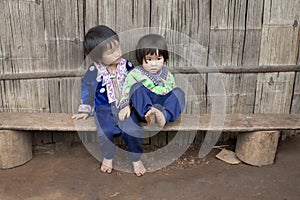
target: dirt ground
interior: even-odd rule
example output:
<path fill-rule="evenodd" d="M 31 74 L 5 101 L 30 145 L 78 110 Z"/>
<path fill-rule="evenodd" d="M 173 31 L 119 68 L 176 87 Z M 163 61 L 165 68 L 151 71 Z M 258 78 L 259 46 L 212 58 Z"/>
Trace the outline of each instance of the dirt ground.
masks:
<path fill-rule="evenodd" d="M 291 200 L 300 198 L 300 136 L 299 134 L 279 143 L 275 164 L 261 167 L 255 167 L 244 164 L 234 165 L 227 164 L 219 160 L 214 157 L 219 150 L 215 149 L 204 159 L 197 158 L 198 151 L 196 147 L 192 147 L 179 159 L 169 166 L 161 170 L 153 172 L 146 173 L 143 177 L 139 178 L 130 173 L 122 172 L 114 170 L 111 175 L 105 174 L 98 171 L 99 164 L 97 160 L 88 153 L 82 144 L 61 145 L 59 151 L 39 153 L 35 154 L 33 159 L 24 165 L 16 168 L 5 170 L 0 170 L 0 200 L 13 199 L 24 199 L 28 200 L 51 199 L 123 199 L 208 199 L 266 199 Z"/>

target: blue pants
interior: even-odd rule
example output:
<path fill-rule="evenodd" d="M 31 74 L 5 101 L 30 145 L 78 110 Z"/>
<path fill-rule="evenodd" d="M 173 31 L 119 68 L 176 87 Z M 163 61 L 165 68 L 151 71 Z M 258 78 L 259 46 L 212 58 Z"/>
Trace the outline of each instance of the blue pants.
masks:
<path fill-rule="evenodd" d="M 130 98 L 132 106 L 132 110 L 136 113 L 139 120 L 145 122 L 146 122 L 145 117 L 144 117 L 151 107 L 154 107 L 160 110 L 164 114 L 166 122 L 173 122 L 177 120 L 179 116 L 182 112 L 185 106 L 185 95 L 183 91 L 179 88 L 175 88 L 166 95 L 159 95 L 152 92 L 148 89 L 141 83 L 137 83 L 132 86 L 130 93 Z"/>
<path fill-rule="evenodd" d="M 131 113 L 131 117 L 126 119 L 122 123 L 118 119 L 118 109 L 114 106 L 103 106 L 101 105 L 96 108 L 95 116 L 95 120 L 97 127 L 97 133 L 100 149 L 104 158 L 108 159 L 112 159 L 114 156 L 116 151 L 116 147 L 114 143 L 114 137 L 121 135 L 123 139 L 127 146 L 127 150 L 130 158 L 133 162 L 140 160 L 141 155 L 143 151 L 141 146 L 142 138 L 144 132 L 143 128 L 137 125 L 138 121 L 136 117 L 136 113 L 134 112 Z"/>

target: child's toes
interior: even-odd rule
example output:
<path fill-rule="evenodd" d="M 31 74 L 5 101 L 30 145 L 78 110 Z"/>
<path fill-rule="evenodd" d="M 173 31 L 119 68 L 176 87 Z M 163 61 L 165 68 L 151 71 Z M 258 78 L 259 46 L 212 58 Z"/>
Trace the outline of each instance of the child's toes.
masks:
<path fill-rule="evenodd" d="M 109 175 L 112 171 L 112 159 L 110 160 L 104 158 L 102 162 L 102 164 L 100 168 L 100 170 L 104 173 L 109 173 Z"/>
<path fill-rule="evenodd" d="M 133 162 L 133 166 L 135 175 L 139 177 L 143 176 L 145 174 L 146 170 L 142 162 L 140 160 L 136 162 Z"/>
<path fill-rule="evenodd" d="M 104 173 L 111 173 L 112 172 L 112 168 L 109 167 L 102 164 L 100 170 Z"/>
<path fill-rule="evenodd" d="M 151 109 L 146 113 L 145 118 L 148 126 L 149 126 L 153 125 L 155 122 L 155 114 L 153 110 L 154 109 Z"/>
<path fill-rule="evenodd" d="M 156 121 L 159 126 L 160 127 L 164 127 L 166 123 L 166 120 L 164 114 L 159 110 L 155 108 L 154 109 L 156 110 L 154 110 Z"/>

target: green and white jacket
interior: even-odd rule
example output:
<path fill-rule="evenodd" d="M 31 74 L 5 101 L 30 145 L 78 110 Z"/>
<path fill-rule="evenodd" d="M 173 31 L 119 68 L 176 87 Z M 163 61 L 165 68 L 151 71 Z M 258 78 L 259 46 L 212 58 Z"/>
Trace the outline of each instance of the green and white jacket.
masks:
<path fill-rule="evenodd" d="M 145 70 L 142 66 L 138 66 L 130 71 L 125 80 L 122 91 L 122 97 L 120 101 L 119 108 L 123 108 L 128 105 L 129 105 L 130 101 L 129 102 L 130 96 L 130 90 L 132 86 L 136 83 L 141 83 L 148 89 L 152 92 L 159 95 L 166 95 L 172 90 L 177 87 L 175 82 L 174 77 L 169 71 L 165 65 L 157 74 L 153 74 Z"/>

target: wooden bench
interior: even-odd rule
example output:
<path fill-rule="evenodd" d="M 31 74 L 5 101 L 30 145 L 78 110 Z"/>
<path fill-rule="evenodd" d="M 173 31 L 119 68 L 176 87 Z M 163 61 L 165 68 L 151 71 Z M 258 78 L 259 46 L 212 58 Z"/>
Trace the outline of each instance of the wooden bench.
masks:
<path fill-rule="evenodd" d="M 182 114 L 180 119 L 175 122 L 167 124 L 161 131 L 211 131 L 211 133 L 220 132 L 239 132 L 244 134 L 238 134 L 236 149 L 236 153 L 240 159 L 247 163 L 259 166 L 272 163 L 274 159 L 280 130 L 300 130 L 300 114 L 237 114 L 215 115 L 203 114 L 199 115 L 189 114 Z M 32 141 L 30 131 L 97 131 L 92 116 L 86 120 L 77 120 L 75 124 L 71 118 L 72 114 L 62 113 L 28 113 L 2 112 L 0 115 L 0 168 L 9 168 L 21 165 L 32 159 Z M 214 141 L 207 145 L 214 145 L 218 141 Z M 253 148 L 257 149 L 257 152 L 253 152 Z M 252 145 L 261 145 L 255 147 Z"/>

